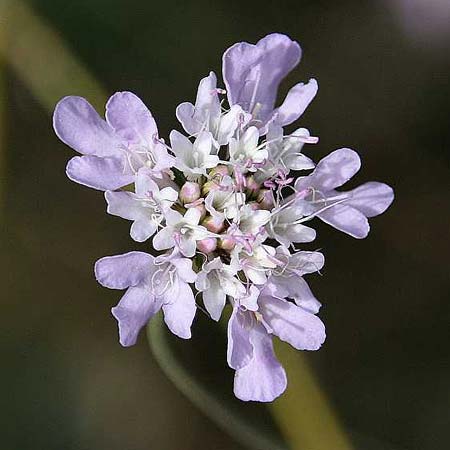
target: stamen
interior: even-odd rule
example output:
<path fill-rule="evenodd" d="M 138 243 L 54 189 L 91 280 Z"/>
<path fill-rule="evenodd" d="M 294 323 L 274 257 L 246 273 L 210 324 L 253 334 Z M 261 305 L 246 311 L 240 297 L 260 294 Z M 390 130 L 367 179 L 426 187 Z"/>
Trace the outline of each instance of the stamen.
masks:
<path fill-rule="evenodd" d="M 310 215 L 296 221 L 292 222 L 292 225 L 299 224 L 308 221 L 312 219 L 321 213 L 327 210 L 332 207 L 336 206 L 338 204 L 343 203 L 348 199 L 346 198 L 343 199 L 335 202 L 322 208 L 315 212 Z"/>
<path fill-rule="evenodd" d="M 275 182 L 274 182 L 270 180 L 265 180 L 267 181 L 264 181 L 263 185 L 268 188 L 272 189 L 276 189 L 277 186 L 276 186 Z"/>
<path fill-rule="evenodd" d="M 180 249 L 181 239 L 181 234 L 179 232 L 175 232 L 173 236 L 175 243 L 178 249 Z"/>
<path fill-rule="evenodd" d="M 237 187 L 241 190 L 241 189 L 246 187 L 246 179 L 243 175 L 239 167 L 237 166 L 235 166 L 234 173 Z"/>
<path fill-rule="evenodd" d="M 173 278 L 173 270 L 170 269 L 170 264 L 164 269 L 159 269 L 152 275 L 151 282 L 151 290 L 154 295 L 158 297 L 162 296 L 173 284 L 174 279 Z M 166 275 L 168 275 L 168 279 L 163 287 L 162 283 Z"/>
<path fill-rule="evenodd" d="M 204 200 L 203 198 L 200 198 L 191 203 L 186 203 L 184 206 L 188 208 L 190 208 L 198 206 L 202 204 L 203 204 Z"/>
<path fill-rule="evenodd" d="M 248 110 L 253 112 L 252 113 L 252 117 L 256 117 L 259 112 L 261 106 L 260 102 L 255 105 L 254 104 L 261 77 L 261 73 L 258 69 L 257 74 L 256 81 L 254 82 L 252 95 L 249 106 Z M 248 79 L 244 81 L 247 83 Z"/>

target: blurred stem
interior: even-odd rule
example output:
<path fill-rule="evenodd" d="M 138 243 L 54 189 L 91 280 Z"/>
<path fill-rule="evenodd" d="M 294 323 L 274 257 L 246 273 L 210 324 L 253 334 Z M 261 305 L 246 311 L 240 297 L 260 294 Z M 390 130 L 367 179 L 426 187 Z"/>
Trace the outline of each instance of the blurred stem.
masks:
<path fill-rule="evenodd" d="M 147 332 L 148 340 L 154 356 L 163 371 L 174 384 L 190 401 L 225 431 L 250 449 L 286 450 L 285 445 L 270 438 L 264 430 L 259 430 L 249 425 L 234 414 L 213 395 L 204 388 L 195 378 L 178 360 L 170 347 L 167 330 L 163 321 L 162 314 L 159 314 L 151 319 L 147 328 Z"/>
<path fill-rule="evenodd" d="M 276 339 L 274 342 L 277 354 L 288 374 L 288 389 L 281 397 L 271 404 L 271 410 L 275 419 L 292 450 L 349 450 L 353 449 L 348 437 L 340 426 L 337 418 L 323 391 L 320 387 L 318 381 L 304 355 L 287 344 Z"/>

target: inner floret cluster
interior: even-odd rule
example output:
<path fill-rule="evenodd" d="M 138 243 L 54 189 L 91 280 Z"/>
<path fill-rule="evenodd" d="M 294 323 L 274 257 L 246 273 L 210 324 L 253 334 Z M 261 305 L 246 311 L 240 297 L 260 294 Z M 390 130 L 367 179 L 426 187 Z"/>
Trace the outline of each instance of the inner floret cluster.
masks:
<path fill-rule="evenodd" d="M 299 244 L 315 241 L 316 231 L 309 225 L 316 218 L 355 238 L 365 238 L 369 231 L 369 218 L 384 212 L 393 200 L 393 190 L 383 183 L 369 182 L 349 191 L 337 190 L 360 169 L 360 157 L 348 147 L 335 150 L 317 163 L 302 153 L 304 148 L 319 142 L 305 127 L 287 134 L 284 128 L 299 119 L 316 94 L 318 87 L 314 78 L 291 88 L 281 105 L 276 106 L 278 86 L 283 79 L 300 61 L 301 48 L 286 35 L 270 34 L 254 45 L 244 42 L 233 45 L 223 54 L 223 76 L 225 89 L 218 87 L 216 75 L 212 72 L 200 81 L 195 103 L 183 102 L 176 108 L 176 116 L 184 132 L 173 130 L 167 141 L 160 137 L 154 118 L 142 101 L 132 92 L 117 92 L 107 102 L 104 120 L 84 98 L 72 96 L 63 98 L 54 109 L 54 128 L 59 138 L 82 155 L 70 159 L 66 174 L 73 181 L 105 192 L 108 213 L 131 221 L 130 236 L 137 242 L 151 242 L 148 253 L 137 251 L 101 258 L 95 265 L 96 279 L 106 288 L 127 290 L 112 312 L 118 322 L 120 343 L 125 346 L 133 345 L 142 327 L 161 309 L 168 327 L 175 335 L 186 339 L 191 337 L 191 326 L 198 309 L 204 310 L 211 319 L 219 321 L 226 305 L 232 306 L 228 326 L 228 365 L 235 370 L 234 394 L 242 400 L 271 401 L 286 389 L 286 373 L 273 352 L 272 334 L 300 350 L 317 350 L 325 340 L 325 327 L 317 315 L 321 306 L 303 276 L 322 270 L 324 258 L 321 252 L 300 250 Z"/>

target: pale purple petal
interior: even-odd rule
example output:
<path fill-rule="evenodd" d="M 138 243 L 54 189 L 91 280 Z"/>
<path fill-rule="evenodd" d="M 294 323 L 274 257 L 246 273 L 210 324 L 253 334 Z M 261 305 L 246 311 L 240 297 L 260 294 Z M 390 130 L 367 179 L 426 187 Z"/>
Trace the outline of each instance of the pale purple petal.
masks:
<path fill-rule="evenodd" d="M 153 237 L 153 247 L 157 250 L 165 250 L 171 248 L 175 246 L 174 233 L 172 228 L 167 227 L 162 229 Z"/>
<path fill-rule="evenodd" d="M 256 82 L 261 70 L 259 67 L 263 56 L 263 51 L 255 45 L 244 42 L 234 44 L 223 53 L 223 77 L 226 88 L 228 101 L 230 105 L 239 104 L 244 110 L 248 112 L 251 105 L 252 94 L 257 87 Z"/>
<path fill-rule="evenodd" d="M 313 314 L 317 314 L 321 308 L 321 304 L 316 298 L 312 292 L 307 282 L 302 278 L 298 278 L 294 284 L 292 292 L 293 292 L 292 297 L 297 305 L 310 312 Z"/>
<path fill-rule="evenodd" d="M 256 321 L 251 315 L 240 310 L 239 306 L 235 305 L 228 323 L 228 329 L 227 362 L 230 367 L 236 370 L 240 369 L 250 363 L 253 353 L 253 347 L 250 341 L 250 336 L 249 331 L 252 325 L 252 321 Z"/>
<path fill-rule="evenodd" d="M 249 363 L 240 369 L 236 371 L 234 382 L 234 392 L 236 397 L 244 401 L 253 401 L 268 402 L 272 401 L 279 396 L 285 391 L 287 384 L 286 373 L 274 354 L 272 340 L 262 325 L 258 323 L 250 330 L 250 340 L 253 347 L 253 357 Z"/>
<path fill-rule="evenodd" d="M 320 311 L 321 304 L 314 296 L 307 282 L 301 277 L 296 277 L 274 276 L 273 274 L 270 278 L 265 288 L 265 292 L 280 299 L 287 298 L 293 299 L 297 305 L 314 314 L 316 314 Z"/>
<path fill-rule="evenodd" d="M 134 94 L 130 92 L 117 92 L 109 99 L 106 105 L 106 118 L 108 122 L 116 131 L 119 135 L 128 141 L 134 143 L 151 142 L 154 136 L 157 136 L 158 130 L 153 116 L 143 102 Z"/>
<path fill-rule="evenodd" d="M 270 296 L 263 296 L 259 301 L 259 309 L 265 321 L 272 330 L 273 334 L 277 335 L 280 339 L 289 343 L 295 348 L 299 350 L 317 350 L 321 346 L 325 339 L 325 328 L 323 323 L 318 317 L 287 301 Z"/>
<path fill-rule="evenodd" d="M 160 178 L 164 175 L 157 173 L 172 167 L 175 163 L 175 158 L 169 154 L 166 147 L 164 143 L 158 142 L 154 142 L 151 151 L 152 155 L 155 160 L 155 164 L 151 172 Z"/>
<path fill-rule="evenodd" d="M 239 298 L 239 304 L 244 308 L 247 310 L 252 311 L 257 311 L 258 307 L 258 305 L 257 301 L 260 294 L 259 290 L 255 285 L 251 285 L 250 287 L 243 296 Z"/>
<path fill-rule="evenodd" d="M 108 213 L 128 220 L 143 220 L 148 218 L 147 210 L 143 208 L 138 198 L 134 193 L 122 191 L 117 192 L 111 191 L 105 191 L 105 198 L 108 204 L 107 211 Z"/>
<path fill-rule="evenodd" d="M 276 229 L 273 236 L 276 240 L 287 247 L 289 247 L 293 243 L 305 243 L 314 241 L 316 237 L 316 232 L 313 228 L 300 224 L 296 224 L 294 225 L 290 225 L 283 229 Z"/>
<path fill-rule="evenodd" d="M 355 208 L 361 212 L 367 217 L 373 217 L 383 213 L 390 205 L 394 199 L 394 193 L 392 188 L 384 183 L 374 182 L 368 182 L 348 192 L 349 199 L 345 204 L 354 208 Z"/>
<path fill-rule="evenodd" d="M 361 162 L 358 154 L 353 150 L 346 148 L 342 148 L 332 152 L 320 161 L 317 165 L 313 173 L 314 182 L 314 186 L 326 192 L 342 185 L 354 176 L 359 170 L 361 166 Z"/>
<path fill-rule="evenodd" d="M 167 225 L 172 226 L 176 225 L 177 224 L 184 219 L 180 212 L 176 211 L 172 209 L 170 209 L 165 212 L 165 217 Z"/>
<path fill-rule="evenodd" d="M 306 156 L 302 154 L 288 154 L 284 159 L 286 166 L 292 170 L 306 170 L 313 169 L 315 166 L 314 162 Z"/>
<path fill-rule="evenodd" d="M 258 103 L 257 119 L 264 122 L 269 118 L 273 111 L 279 85 L 281 81 L 300 61 L 301 50 L 298 44 L 285 35 L 273 33 L 263 38 L 255 45 L 244 43 L 238 43 L 226 50 L 223 56 L 223 76 L 227 90 L 227 94 L 230 105 L 239 104 L 246 111 L 252 113 Z"/>
<path fill-rule="evenodd" d="M 220 103 L 217 91 L 217 78 L 213 71 L 210 74 L 201 80 L 198 88 L 195 106 L 188 102 L 183 103 L 178 106 L 176 110 L 176 116 L 182 125 L 185 131 L 190 135 L 194 135 L 205 129 L 208 129 L 210 118 L 218 118 L 220 115 Z"/>
<path fill-rule="evenodd" d="M 368 234 L 370 230 L 370 225 L 365 215 L 356 209 L 344 204 L 337 204 L 332 207 L 318 214 L 319 218 L 328 224 L 341 231 L 353 237 L 360 239 L 365 238 Z"/>
<path fill-rule="evenodd" d="M 157 229 L 157 225 L 153 221 L 148 218 L 144 218 L 146 219 L 142 219 L 134 221 L 131 227 L 130 232 L 130 237 L 137 242 L 144 242 L 148 239 L 155 233 Z"/>
<path fill-rule="evenodd" d="M 184 220 L 187 222 L 192 225 L 198 225 L 199 222 L 201 217 L 201 212 L 196 208 L 188 208 L 184 215 Z"/>
<path fill-rule="evenodd" d="M 186 257 L 190 258 L 194 256 L 196 252 L 196 241 L 191 238 L 187 238 L 181 237 L 178 246 L 179 249 L 181 254 Z"/>
<path fill-rule="evenodd" d="M 163 187 L 160 192 L 159 195 L 160 201 L 161 199 L 163 209 L 170 206 L 177 200 L 178 196 L 178 192 L 173 187 L 167 186 L 168 187 Z M 178 185 L 174 187 L 178 189 Z"/>
<path fill-rule="evenodd" d="M 300 251 L 291 255 L 290 260 L 292 265 L 295 266 L 296 273 L 301 276 L 307 274 L 316 272 L 322 269 L 324 265 L 324 257 L 322 253 L 314 251 Z"/>
<path fill-rule="evenodd" d="M 99 115 L 85 98 L 74 96 L 68 96 L 60 100 L 56 106 L 53 117 L 53 123 L 54 129 L 57 135 L 62 141 L 81 154 L 103 156 L 108 156 L 117 155 L 121 140 L 110 126 Z"/>
<path fill-rule="evenodd" d="M 130 234 L 133 239 L 138 242 L 143 242 L 153 235 L 157 231 L 157 226 L 151 219 L 149 210 L 143 206 L 141 200 L 134 193 L 121 191 L 117 192 L 109 191 L 105 191 L 105 197 L 108 205 L 107 212 L 110 214 L 130 220 L 134 221 L 131 227 Z"/>
<path fill-rule="evenodd" d="M 135 187 L 135 192 L 141 197 L 146 197 L 149 193 L 158 192 L 159 190 L 158 184 L 152 179 L 149 172 L 144 168 L 140 170 L 136 176 Z"/>
<path fill-rule="evenodd" d="M 136 342 L 138 334 L 142 327 L 146 325 L 153 315 L 159 311 L 161 304 L 158 300 L 152 297 L 148 289 L 144 286 L 137 286 L 135 287 L 130 287 L 122 298 L 117 306 L 112 308 L 111 312 L 118 322 L 120 344 L 126 347 L 134 345 Z"/>
<path fill-rule="evenodd" d="M 164 313 L 164 320 L 171 332 L 181 338 L 186 339 L 191 338 L 191 327 L 196 311 L 196 307 L 194 295 L 190 286 L 186 283 L 176 278 L 170 288 L 164 295 L 164 303 L 162 308 Z"/>
<path fill-rule="evenodd" d="M 134 251 L 129 253 L 101 258 L 95 264 L 94 270 L 97 281 L 102 285 L 111 289 L 124 289 L 130 286 L 135 286 L 144 281 L 150 274 L 153 264 L 153 256 L 146 253 Z"/>
<path fill-rule="evenodd" d="M 177 106 L 176 111 L 176 116 L 178 120 L 181 124 L 184 130 L 190 135 L 194 135 L 201 129 L 202 125 L 195 117 L 195 107 L 192 103 L 188 102 L 183 102 Z"/>
<path fill-rule="evenodd" d="M 175 266 L 177 270 L 177 274 L 183 281 L 187 283 L 192 283 L 196 281 L 197 275 L 192 268 L 192 260 L 185 258 L 174 258 L 170 260 L 171 264 Z"/>
<path fill-rule="evenodd" d="M 317 93 L 318 87 L 316 79 L 310 79 L 307 84 L 300 83 L 291 88 L 281 106 L 274 111 L 276 116 L 275 120 L 277 124 L 284 126 L 291 124 L 299 118 L 304 112 Z"/>
<path fill-rule="evenodd" d="M 198 134 L 195 140 L 193 148 L 193 151 L 197 151 L 206 158 L 210 154 L 213 141 L 213 137 L 211 133 L 207 131 L 203 131 Z M 217 160 L 216 165 L 218 162 L 218 157 L 214 155 L 215 159 Z"/>
<path fill-rule="evenodd" d="M 307 177 L 299 178 L 295 184 L 296 189 L 300 191 L 309 187 L 313 187 L 324 193 L 342 185 L 352 178 L 354 174 L 358 172 L 361 166 L 360 158 L 356 152 L 347 148 L 342 148 L 332 152 L 321 160 L 317 165 L 313 173 Z"/>
<path fill-rule="evenodd" d="M 226 300 L 226 295 L 222 287 L 218 278 L 214 276 L 210 276 L 208 282 L 209 280 L 209 285 L 207 289 L 203 290 L 202 295 L 204 305 L 213 320 L 217 321 L 220 319 Z"/>
<path fill-rule="evenodd" d="M 193 145 L 191 141 L 185 136 L 176 130 L 171 130 L 169 137 L 171 143 L 171 147 L 176 156 L 180 161 L 177 161 L 177 163 L 180 163 L 186 159 L 191 156 Z M 180 166 L 181 168 L 184 166 Z"/>
<path fill-rule="evenodd" d="M 265 272 L 258 269 L 254 269 L 250 267 L 243 267 L 246 276 L 248 277 L 250 281 L 257 285 L 261 285 L 265 283 L 267 279 Z"/>
<path fill-rule="evenodd" d="M 228 144 L 240 122 L 244 127 L 250 120 L 249 115 L 245 113 L 239 105 L 232 105 L 228 112 L 221 117 L 219 127 L 216 134 L 216 140 L 219 145 L 224 145 Z"/>
<path fill-rule="evenodd" d="M 290 285 L 296 283 L 298 280 L 292 281 L 291 277 L 286 277 L 273 275 L 269 277 L 268 281 L 262 290 L 262 294 L 274 296 L 278 298 L 285 298 L 290 297 L 290 293 L 291 289 Z"/>
<path fill-rule="evenodd" d="M 66 169 L 66 173 L 69 179 L 83 185 L 99 190 L 114 190 L 134 182 L 134 175 L 129 173 L 124 173 L 124 167 L 123 163 L 119 158 L 107 157 L 104 158 L 95 156 L 77 156 L 69 160 Z"/>

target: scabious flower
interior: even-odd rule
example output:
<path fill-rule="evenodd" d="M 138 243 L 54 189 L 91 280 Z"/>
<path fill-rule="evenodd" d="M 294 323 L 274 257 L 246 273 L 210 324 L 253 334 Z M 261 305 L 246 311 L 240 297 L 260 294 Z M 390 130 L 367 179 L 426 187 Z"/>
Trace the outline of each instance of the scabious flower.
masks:
<path fill-rule="evenodd" d="M 132 252 L 125 254 L 102 258 L 95 263 L 95 274 L 99 283 L 108 288 L 113 289 L 128 289 L 117 306 L 111 310 L 119 325 L 119 331 L 120 343 L 124 346 L 134 345 L 140 330 L 156 312 L 162 309 L 165 321 L 170 330 L 179 337 L 187 339 L 191 337 L 191 326 L 196 310 L 194 295 L 189 285 L 195 281 L 198 275 L 192 270 L 192 262 L 176 253 L 156 258 L 149 254 L 141 252 Z"/>
<path fill-rule="evenodd" d="M 275 105 L 278 87 L 283 79 L 300 62 L 301 52 L 298 44 L 285 35 L 271 33 L 255 45 L 243 42 L 233 45 L 223 54 L 223 77 L 226 90 L 217 87 L 217 76 L 212 72 L 200 81 L 195 104 L 186 101 L 176 108 L 176 116 L 186 134 L 173 130 L 167 143 L 160 137 L 152 114 L 137 96 L 127 91 L 113 94 L 106 106 L 106 120 L 102 119 L 84 98 L 64 97 L 55 108 L 54 127 L 59 138 L 81 154 L 68 161 L 67 175 L 73 181 L 105 192 L 108 213 L 132 221 L 130 235 L 137 242 L 152 241 L 147 248 L 157 256 L 138 251 L 102 258 L 95 264 L 95 277 L 106 288 L 127 290 L 112 313 L 118 322 L 120 343 L 124 346 L 134 345 L 140 330 L 161 309 L 169 330 L 182 339 L 191 338 L 191 327 L 198 307 L 217 322 L 229 304 L 227 362 L 235 371 L 234 394 L 243 401 L 272 401 L 286 390 L 287 376 L 273 350 L 272 337 L 276 336 L 299 350 L 318 350 L 325 340 L 325 326 L 317 315 L 321 306 L 303 277 L 322 270 L 324 258 L 321 252 L 302 250 L 298 245 L 316 240 L 316 231 L 309 225 L 316 217 L 355 238 L 365 238 L 369 231 L 368 219 L 384 212 L 393 200 L 393 190 L 383 183 L 369 182 L 349 191 L 338 191 L 360 168 L 360 157 L 351 149 L 336 150 L 316 164 L 303 153 L 304 147 L 319 140 L 302 126 L 291 133 L 283 129 L 301 116 L 318 91 L 315 79 L 293 86 L 280 106 Z"/>
<path fill-rule="evenodd" d="M 368 182 L 348 192 L 343 192 L 335 190 L 349 180 L 361 168 L 361 162 L 357 153 L 351 149 L 343 148 L 333 152 L 321 160 L 315 169 L 310 175 L 298 179 L 295 183 L 295 190 L 303 194 L 296 203 L 303 209 L 305 216 L 316 215 L 322 220 L 339 230 L 356 238 L 364 238 L 368 235 L 370 227 L 367 219 L 383 213 L 393 201 L 393 190 L 388 185 L 377 182 Z"/>
<path fill-rule="evenodd" d="M 266 36 L 255 45 L 244 42 L 235 44 L 226 51 L 223 56 L 223 74 L 229 105 L 240 105 L 243 110 L 251 115 L 250 124 L 260 128 L 260 134 L 264 135 L 267 131 L 269 124 L 276 123 L 282 126 L 289 125 L 300 117 L 315 96 L 318 88 L 316 80 L 310 79 L 307 84 L 299 83 L 290 89 L 283 103 L 276 109 L 275 105 L 279 84 L 300 62 L 301 54 L 301 49 L 298 43 L 292 40 L 287 36 L 277 33 Z"/>
<path fill-rule="evenodd" d="M 65 171 L 71 180 L 95 189 L 104 190 L 115 190 L 134 182 L 138 170 L 143 167 L 148 168 L 155 178 L 159 178 L 174 164 L 175 158 L 168 153 L 165 145 L 159 138 L 156 124 L 150 112 L 137 96 L 129 92 L 118 92 L 109 99 L 106 106 L 106 121 L 101 118 L 85 98 L 73 96 L 65 97 L 56 105 L 53 118 L 55 132 L 62 141 L 84 156 L 71 158 Z"/>
<path fill-rule="evenodd" d="M 107 213 L 114 215 L 133 221 L 130 232 L 131 237 L 138 242 L 143 242 L 152 236 L 165 218 L 165 213 L 174 203 L 178 198 L 178 192 L 170 186 L 165 187 L 160 190 L 158 185 L 146 170 L 141 170 L 136 174 L 134 192 L 118 191 L 105 191 L 105 198 L 108 204 Z"/>

